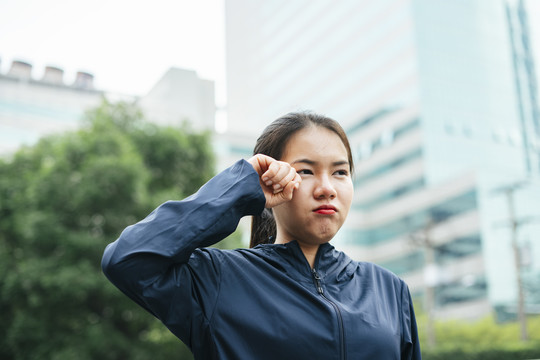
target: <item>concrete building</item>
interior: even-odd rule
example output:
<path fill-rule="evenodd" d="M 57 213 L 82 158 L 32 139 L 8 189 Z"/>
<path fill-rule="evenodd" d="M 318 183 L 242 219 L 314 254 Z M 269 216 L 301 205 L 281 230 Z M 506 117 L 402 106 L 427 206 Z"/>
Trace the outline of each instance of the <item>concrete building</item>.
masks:
<path fill-rule="evenodd" d="M 102 91 L 93 88 L 93 76 L 85 72 L 78 72 L 75 81 L 71 84 L 65 84 L 63 70 L 56 67 L 47 67 L 41 79 L 35 79 L 32 75 L 32 64 L 20 61 L 13 61 L 9 70 L 6 74 L 0 74 L 0 155 L 10 154 L 22 145 L 30 145 L 36 143 L 39 138 L 46 135 L 76 129 L 85 109 L 98 105 L 103 95 Z"/>
<path fill-rule="evenodd" d="M 346 1 L 272 1 L 226 0 L 228 106 L 228 126 L 231 133 L 254 139 L 270 121 L 289 111 L 312 110 L 339 120 L 349 134 L 356 161 L 355 187 L 356 193 L 351 214 L 335 243 L 357 259 L 376 262 L 396 272 L 408 282 L 415 297 L 423 299 L 427 310 L 440 318 L 455 317 L 475 318 L 493 312 L 501 319 L 516 316 L 518 300 L 517 274 L 512 247 L 513 234 L 523 255 L 519 273 L 526 284 L 526 311 L 539 312 L 540 298 L 540 224 L 520 222 L 518 235 L 500 223 L 510 218 L 508 200 L 502 190 L 520 184 L 513 193 L 517 220 L 539 216 L 540 132 L 535 76 L 526 12 L 521 1 L 487 0 L 463 1 L 422 0 Z"/>
<path fill-rule="evenodd" d="M 138 99 L 138 103 L 150 120 L 160 125 L 179 126 L 185 121 L 190 123 L 192 127 L 198 130 L 214 130 L 215 122 L 215 114 L 216 110 L 214 90 L 214 82 L 209 80 L 200 79 L 195 71 L 188 70 L 177 68 L 170 68 L 152 88 L 147 94 Z"/>
<path fill-rule="evenodd" d="M 184 122 L 189 122 L 193 129 L 213 131 L 215 114 L 214 85 L 212 81 L 200 79 L 194 71 L 175 68 L 170 68 L 145 96 L 135 97 L 109 93 L 103 90 L 94 89 L 93 75 L 85 72 L 78 72 L 72 84 L 65 84 L 63 70 L 49 65 L 40 79 L 35 79 L 32 74 L 33 68 L 31 64 L 20 61 L 13 61 L 10 70 L 5 74 L 0 74 L 0 156 L 12 153 L 22 145 L 31 145 L 37 142 L 39 138 L 51 134 L 74 130 L 78 127 L 86 110 L 98 106 L 104 97 L 114 100 L 120 99 L 136 102 L 144 112 L 148 119 L 160 125 L 179 126 Z"/>

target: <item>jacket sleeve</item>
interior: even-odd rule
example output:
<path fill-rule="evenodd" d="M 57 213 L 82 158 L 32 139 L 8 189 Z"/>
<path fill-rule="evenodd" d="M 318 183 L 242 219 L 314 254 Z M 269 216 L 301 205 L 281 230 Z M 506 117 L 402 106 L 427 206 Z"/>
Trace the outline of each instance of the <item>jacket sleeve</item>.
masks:
<path fill-rule="evenodd" d="M 413 304 L 408 286 L 403 281 L 402 286 L 402 319 L 403 335 L 401 357 L 402 360 L 421 360 L 420 342 L 418 336 L 417 326 Z"/>
<path fill-rule="evenodd" d="M 218 242 L 234 231 L 243 216 L 259 214 L 264 208 L 265 200 L 257 174 L 249 163 L 241 160 L 213 178 L 196 193 L 182 201 L 169 201 L 161 205 L 141 221 L 126 228 L 117 240 L 106 247 L 102 261 L 102 269 L 107 278 L 129 297 L 164 322 L 176 335 L 189 344 L 191 325 L 194 316 L 207 316 L 213 307 L 219 288 L 219 265 L 216 260 L 216 255 L 209 251 L 195 249 L 206 247 Z"/>

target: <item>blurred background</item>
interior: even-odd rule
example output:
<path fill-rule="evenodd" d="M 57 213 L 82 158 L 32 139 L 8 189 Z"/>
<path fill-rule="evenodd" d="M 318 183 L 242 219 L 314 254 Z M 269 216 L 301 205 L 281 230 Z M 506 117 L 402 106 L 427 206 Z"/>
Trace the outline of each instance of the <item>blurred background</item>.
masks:
<path fill-rule="evenodd" d="M 311 110 L 337 119 L 348 133 L 356 161 L 355 196 L 349 219 L 333 243 L 355 259 L 375 262 L 395 272 L 408 283 L 415 301 L 424 356 L 428 359 L 540 359 L 540 103 L 538 70 L 540 62 L 540 0 L 225 0 L 129 2 L 125 0 L 82 2 L 62 0 L 0 0 L 0 307 L 0 359 L 140 359 L 191 358 L 188 350 L 159 324 L 108 283 L 98 267 L 104 247 L 115 239 L 124 227 L 140 219 L 164 200 L 183 198 L 237 159 L 249 157 L 258 134 L 274 119 L 290 111 Z M 250 227 L 247 221 L 219 247 L 246 246 Z"/>

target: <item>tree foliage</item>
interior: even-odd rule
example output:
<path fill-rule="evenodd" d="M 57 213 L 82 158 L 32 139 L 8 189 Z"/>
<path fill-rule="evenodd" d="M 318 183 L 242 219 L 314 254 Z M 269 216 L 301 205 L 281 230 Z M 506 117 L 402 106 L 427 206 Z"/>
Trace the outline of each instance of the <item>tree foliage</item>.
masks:
<path fill-rule="evenodd" d="M 129 103 L 111 103 L 104 101 L 101 106 L 87 113 L 82 130 L 44 138 L 35 146 L 23 148 L 7 160 L 0 161 L 0 318 L 0 359 L 147 359 L 192 358 L 181 343 L 163 330 L 163 326 L 109 283 L 101 272 L 100 263 L 105 246 L 116 239 L 123 228 L 141 219 L 160 203 L 170 199 L 180 199 L 194 192 L 213 175 L 214 160 L 207 133 L 195 133 L 185 126 L 180 129 L 156 126 L 145 121 L 141 112 Z"/>
<path fill-rule="evenodd" d="M 479 360 L 504 360 L 540 358 L 540 316 L 532 316 L 527 320 L 529 339 L 526 343 L 520 340 L 520 330 L 518 321 L 501 324 L 496 322 L 493 316 L 488 316 L 474 321 L 460 320 L 435 321 L 436 346 L 430 348 L 427 344 L 427 318 L 425 313 L 418 311 L 417 319 L 423 357 L 427 359 L 447 360 L 454 359 Z"/>

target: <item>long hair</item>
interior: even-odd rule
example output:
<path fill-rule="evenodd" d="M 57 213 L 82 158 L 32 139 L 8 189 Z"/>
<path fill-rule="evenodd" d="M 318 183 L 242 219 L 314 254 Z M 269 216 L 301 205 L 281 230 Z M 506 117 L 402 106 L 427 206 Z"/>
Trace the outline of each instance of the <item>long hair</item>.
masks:
<path fill-rule="evenodd" d="M 277 160 L 281 159 L 290 137 L 298 131 L 310 126 L 318 126 L 323 127 L 337 134 L 343 143 L 347 151 L 351 174 L 353 171 L 353 159 L 348 139 L 345 132 L 338 122 L 325 116 L 309 112 L 294 112 L 285 115 L 275 120 L 269 125 L 265 129 L 258 139 L 254 148 L 253 154 L 263 154 L 271 157 Z M 265 209 L 260 216 L 253 216 L 252 221 L 250 248 L 260 244 L 274 243 L 276 235 L 276 224 L 271 209 Z"/>

